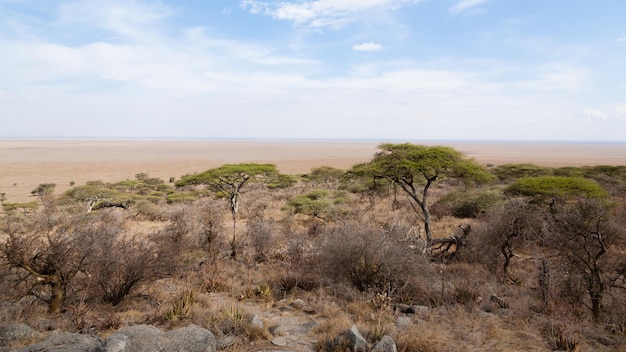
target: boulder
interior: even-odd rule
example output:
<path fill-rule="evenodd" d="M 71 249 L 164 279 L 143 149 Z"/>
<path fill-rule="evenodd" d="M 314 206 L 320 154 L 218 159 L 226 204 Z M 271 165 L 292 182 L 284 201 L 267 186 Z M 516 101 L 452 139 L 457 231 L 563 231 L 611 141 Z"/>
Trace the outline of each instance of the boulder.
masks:
<path fill-rule="evenodd" d="M 32 332 L 31 327 L 25 324 L 13 324 L 15 325 L 1 326 L 0 329 L 0 346 L 9 346 L 12 342 L 27 338 L 31 336 Z"/>
<path fill-rule="evenodd" d="M 395 342 L 394 339 L 389 336 L 385 335 L 381 339 L 374 347 L 372 350 L 374 352 L 398 352 L 397 347 Z"/>
<path fill-rule="evenodd" d="M 19 352 L 39 352 L 43 351 L 50 352 L 105 352 L 105 342 L 100 338 L 95 336 L 73 333 L 52 337 L 44 341 L 19 350 Z"/>
<path fill-rule="evenodd" d="M 355 352 L 365 352 L 369 350 L 369 346 L 367 342 L 358 329 L 356 325 L 354 325 L 345 333 L 345 337 L 350 345 L 351 350 Z"/>

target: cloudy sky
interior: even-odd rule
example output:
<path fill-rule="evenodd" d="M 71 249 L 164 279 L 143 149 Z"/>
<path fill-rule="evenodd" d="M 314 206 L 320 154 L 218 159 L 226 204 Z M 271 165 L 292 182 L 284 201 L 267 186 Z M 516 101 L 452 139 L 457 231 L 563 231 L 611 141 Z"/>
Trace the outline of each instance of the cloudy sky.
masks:
<path fill-rule="evenodd" d="M 168 138 L 323 138 L 336 139 L 626 141 L 626 0 L 135 0 L 0 0 L 0 138 L 74 137 Z"/>

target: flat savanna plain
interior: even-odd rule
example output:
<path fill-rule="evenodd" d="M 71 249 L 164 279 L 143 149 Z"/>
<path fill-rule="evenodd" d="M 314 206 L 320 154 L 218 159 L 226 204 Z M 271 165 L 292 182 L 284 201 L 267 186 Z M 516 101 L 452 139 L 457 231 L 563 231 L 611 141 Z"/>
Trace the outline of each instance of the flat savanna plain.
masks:
<path fill-rule="evenodd" d="M 328 166 L 346 169 L 358 163 L 370 160 L 376 151 L 376 147 L 382 141 L 292 141 L 154 140 L 147 141 L 113 140 L 0 140 L 0 193 L 5 193 L 9 202 L 21 202 L 31 200 L 30 191 L 42 183 L 56 183 L 58 192 L 62 192 L 69 188 L 72 180 L 77 186 L 93 180 L 113 182 L 129 179 L 142 172 L 166 181 L 171 177 L 178 179 L 183 175 L 202 171 L 225 164 L 247 162 L 276 164 L 281 172 L 289 174 L 308 173 L 313 167 Z M 484 165 L 498 165 L 510 163 L 530 163 L 538 165 L 555 167 L 568 166 L 626 165 L 626 143 L 577 143 L 504 142 L 410 141 L 417 144 L 451 146 Z"/>

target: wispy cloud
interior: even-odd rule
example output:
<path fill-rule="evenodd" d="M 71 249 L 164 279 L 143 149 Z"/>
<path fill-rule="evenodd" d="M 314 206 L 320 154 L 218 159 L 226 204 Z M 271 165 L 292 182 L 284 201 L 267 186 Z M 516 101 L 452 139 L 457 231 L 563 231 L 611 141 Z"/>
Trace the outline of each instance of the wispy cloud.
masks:
<path fill-rule="evenodd" d="M 488 1 L 489 0 L 461 0 L 458 2 L 449 9 L 450 12 L 454 14 L 458 14 L 467 11 L 476 7 Z"/>
<path fill-rule="evenodd" d="M 616 41 L 620 43 L 626 43 L 626 37 L 621 37 L 623 38 L 618 38 Z"/>
<path fill-rule="evenodd" d="M 259 14 L 270 15 L 276 19 L 289 21 L 296 25 L 315 29 L 319 29 L 327 27 L 337 29 L 342 27 L 354 20 L 356 15 L 361 12 L 373 9 L 396 9 L 406 5 L 416 3 L 423 0 L 322 0 L 298 2 L 294 1 L 271 1 L 249 0 L 242 0 L 239 5 L 253 14 Z"/>
<path fill-rule="evenodd" d="M 602 110 L 594 108 L 586 108 L 582 110 L 583 115 L 584 115 L 594 120 L 604 121 L 608 120 L 609 116 L 607 113 Z"/>
<path fill-rule="evenodd" d="M 370 42 L 359 44 L 352 46 L 353 50 L 358 51 L 371 52 L 380 51 L 384 50 L 384 48 L 381 44 L 372 42 L 370 40 Z"/>

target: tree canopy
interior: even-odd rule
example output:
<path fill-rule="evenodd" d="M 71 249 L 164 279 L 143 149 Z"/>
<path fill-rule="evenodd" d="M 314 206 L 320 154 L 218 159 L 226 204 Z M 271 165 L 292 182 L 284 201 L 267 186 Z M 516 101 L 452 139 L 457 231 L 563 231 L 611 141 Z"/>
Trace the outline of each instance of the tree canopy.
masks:
<path fill-rule="evenodd" d="M 580 177 L 556 176 L 541 176 L 537 177 L 525 177 L 517 180 L 505 189 L 505 194 L 526 196 L 542 202 L 546 202 L 552 205 L 558 200 L 565 200 L 578 197 L 595 198 L 603 198 L 608 196 L 608 192 L 596 182 L 592 180 Z"/>
<path fill-rule="evenodd" d="M 428 146 L 405 143 L 403 144 L 382 144 L 378 147 L 379 151 L 369 163 L 361 164 L 354 167 L 351 172 L 361 175 L 382 179 L 386 179 L 400 187 L 419 207 L 420 211 L 418 214 L 424 222 L 425 230 L 428 241 L 432 241 L 432 232 L 428 198 L 430 188 L 434 182 L 448 178 L 455 178 L 470 182 L 487 182 L 493 177 L 488 173 L 472 159 L 466 157 L 460 152 L 451 147 L 441 146 Z"/>
<path fill-rule="evenodd" d="M 254 184 L 263 183 L 267 184 L 280 176 L 280 175 L 275 165 L 271 164 L 242 163 L 240 164 L 227 164 L 220 167 L 207 170 L 201 173 L 183 176 L 181 180 L 177 181 L 175 186 L 180 187 L 191 185 L 206 185 L 215 192 L 218 197 L 222 197 L 227 199 L 233 220 L 233 235 L 231 243 L 232 253 L 232 257 L 236 257 L 236 223 L 241 194 L 253 188 L 249 186 Z"/>

